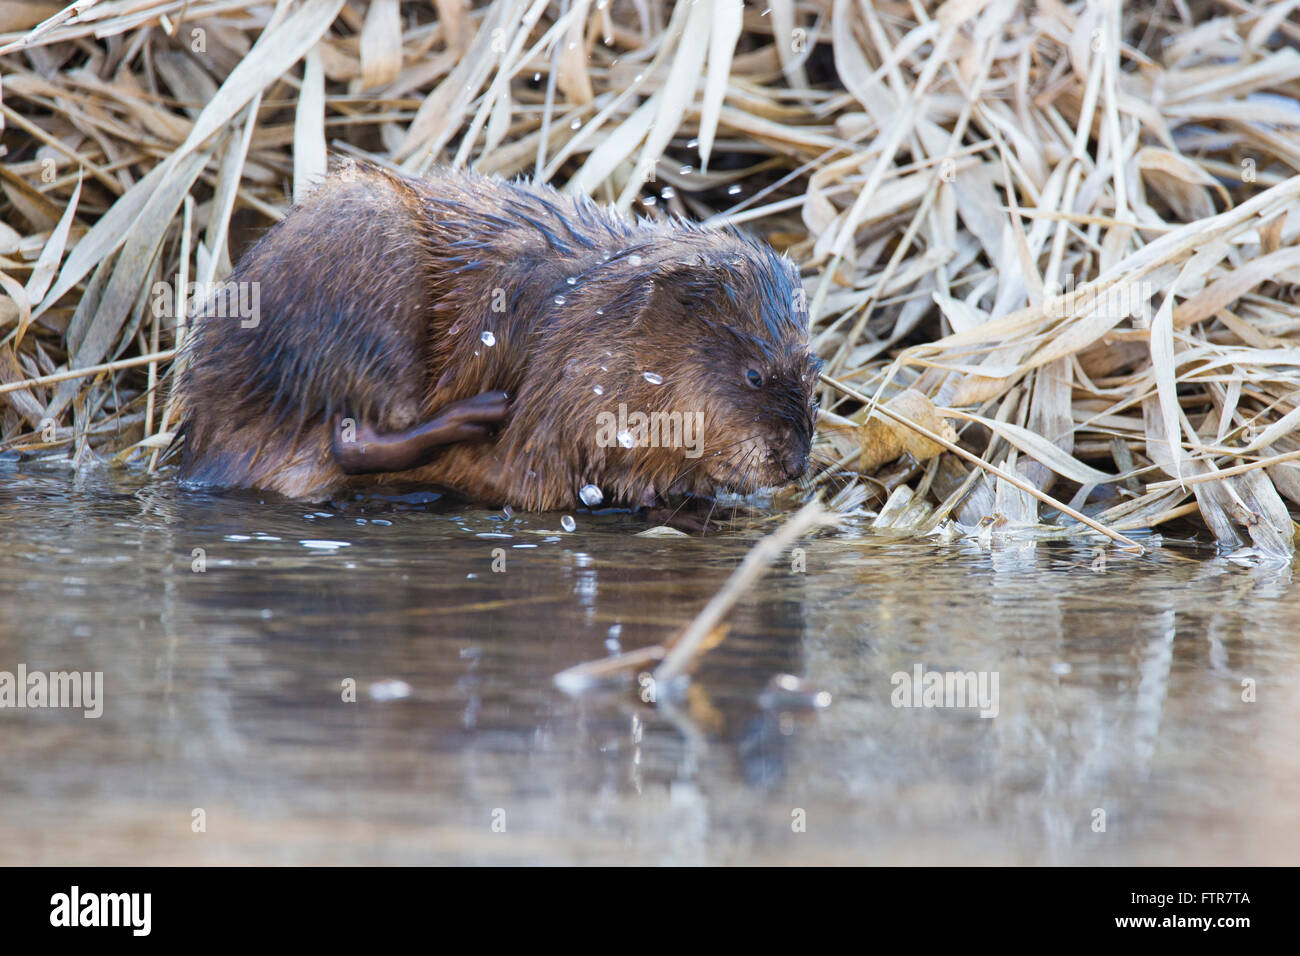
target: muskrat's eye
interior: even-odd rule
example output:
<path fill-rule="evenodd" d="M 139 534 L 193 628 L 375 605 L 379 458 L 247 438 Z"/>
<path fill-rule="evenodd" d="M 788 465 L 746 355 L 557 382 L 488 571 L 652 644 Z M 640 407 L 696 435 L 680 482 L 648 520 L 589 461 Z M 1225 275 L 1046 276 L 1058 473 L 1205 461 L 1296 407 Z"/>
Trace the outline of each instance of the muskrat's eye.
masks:
<path fill-rule="evenodd" d="M 763 377 L 756 369 L 749 369 L 746 373 L 746 377 L 750 385 L 754 388 L 760 388 L 763 383 Z"/>

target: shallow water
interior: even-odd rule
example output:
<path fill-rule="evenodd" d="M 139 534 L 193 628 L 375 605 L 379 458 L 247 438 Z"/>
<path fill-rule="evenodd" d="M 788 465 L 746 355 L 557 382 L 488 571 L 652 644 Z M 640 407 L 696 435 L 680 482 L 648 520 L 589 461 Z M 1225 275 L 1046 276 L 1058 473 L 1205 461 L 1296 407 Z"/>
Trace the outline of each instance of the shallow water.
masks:
<path fill-rule="evenodd" d="M 684 697 L 651 707 L 626 687 L 571 697 L 555 687 L 554 674 L 579 662 L 662 641 L 692 618 L 768 525 L 749 520 L 708 538 L 635 538 L 642 526 L 626 515 L 576 515 L 577 531 L 563 534 L 558 515 L 508 517 L 440 502 L 353 503 L 340 510 L 256 497 L 186 494 L 168 480 L 98 473 L 79 480 L 47 467 L 0 464 L 0 669 L 103 671 L 105 705 L 98 720 L 71 710 L 0 710 L 0 863 L 590 863 L 1026 862 L 1089 863 L 1295 862 L 1300 821 L 1300 595 L 1287 568 L 1243 566 L 1204 550 L 1169 546 L 1136 558 L 1082 546 L 889 541 L 853 523 L 804 543 L 806 571 L 778 567 L 740 605 L 726 641 L 706 657 Z M 915 669 L 997 674 L 998 716 L 984 719 L 970 709 L 893 707 L 891 675 Z M 793 674 L 834 695 L 826 710 L 783 710 L 762 695 L 776 673 Z M 342 700 L 346 679 L 356 680 L 357 702 Z M 1255 702 L 1242 701 L 1243 680 L 1254 681 Z M 506 570 L 491 570 L 498 547 Z"/>

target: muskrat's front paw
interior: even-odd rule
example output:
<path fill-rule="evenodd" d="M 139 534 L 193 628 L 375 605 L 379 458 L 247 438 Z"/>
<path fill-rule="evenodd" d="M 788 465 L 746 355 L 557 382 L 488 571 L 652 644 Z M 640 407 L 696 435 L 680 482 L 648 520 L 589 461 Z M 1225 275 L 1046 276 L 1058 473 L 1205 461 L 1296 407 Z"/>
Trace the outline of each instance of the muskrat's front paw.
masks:
<path fill-rule="evenodd" d="M 712 518 L 712 513 L 703 514 L 697 510 L 682 510 L 682 506 L 673 509 L 666 504 L 646 509 L 646 518 L 656 525 L 666 526 L 690 534 L 706 534 L 720 525 L 720 520 Z"/>

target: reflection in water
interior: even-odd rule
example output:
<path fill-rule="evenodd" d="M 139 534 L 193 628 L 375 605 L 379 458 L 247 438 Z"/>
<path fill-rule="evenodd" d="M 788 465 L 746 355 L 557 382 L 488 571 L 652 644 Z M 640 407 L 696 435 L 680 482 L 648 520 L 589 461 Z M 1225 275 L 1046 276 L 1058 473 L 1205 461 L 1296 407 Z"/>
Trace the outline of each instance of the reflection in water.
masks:
<path fill-rule="evenodd" d="M 645 539 L 627 515 L 578 515 L 576 533 L 562 533 L 559 515 L 509 517 L 422 498 L 324 508 L 279 500 L 181 493 L 171 482 L 65 474 L 0 464 L 0 669 L 104 671 L 105 716 L 88 721 L 77 711 L 0 710 L 0 862 L 416 863 L 425 862 L 1295 862 L 1300 599 L 1287 569 L 1250 567 L 1184 548 L 1134 557 L 1082 547 L 891 542 L 850 525 L 805 543 L 806 573 L 779 567 L 737 609 L 727 641 L 709 655 L 685 695 L 651 708 L 626 687 L 570 698 L 555 688 L 552 675 L 575 663 L 665 640 L 713 595 L 762 529 L 742 522 L 720 537 Z M 984 720 L 968 709 L 892 707 L 892 675 L 922 670 L 997 673 L 999 716 Z M 776 673 L 794 674 L 834 694 L 825 711 L 783 712 L 762 692 Z M 207 832 L 192 832 L 200 808 Z"/>

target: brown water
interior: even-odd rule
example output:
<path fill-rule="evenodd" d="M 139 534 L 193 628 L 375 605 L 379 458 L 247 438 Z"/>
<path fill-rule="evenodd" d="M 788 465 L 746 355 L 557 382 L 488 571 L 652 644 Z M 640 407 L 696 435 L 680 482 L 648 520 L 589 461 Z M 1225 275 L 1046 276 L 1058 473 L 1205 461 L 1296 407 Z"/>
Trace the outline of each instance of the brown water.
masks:
<path fill-rule="evenodd" d="M 706 658 L 684 699 L 651 708 L 626 689 L 570 697 L 555 687 L 554 674 L 575 663 L 661 641 L 693 617 L 763 531 L 751 521 L 709 538 L 645 539 L 632 517 L 578 515 L 575 533 L 560 532 L 559 515 L 511 517 L 435 503 L 389 502 L 324 509 L 278 500 L 184 493 L 171 482 L 0 464 L 0 669 L 103 671 L 105 704 L 99 720 L 68 710 L 0 710 L 0 863 L 615 863 L 1002 862 L 1089 863 L 1297 862 L 1300 826 L 1300 595 L 1287 568 L 1247 566 L 1183 545 L 1097 563 L 1092 547 L 888 541 L 854 521 L 805 543 L 806 572 L 779 567 L 737 609 L 729 639 Z M 970 710 L 892 707 L 891 674 L 922 668 L 997 673 L 998 716 L 985 720 Z M 788 672 L 834 695 L 825 711 L 784 711 L 761 697 L 770 677 Z M 504 549 L 506 571 L 492 572 L 493 548 Z M 1242 701 L 1243 679 L 1254 680 L 1256 703 Z M 346 678 L 357 683 L 357 702 L 342 700 Z M 203 809 L 206 832 L 192 832 L 195 808 Z"/>

